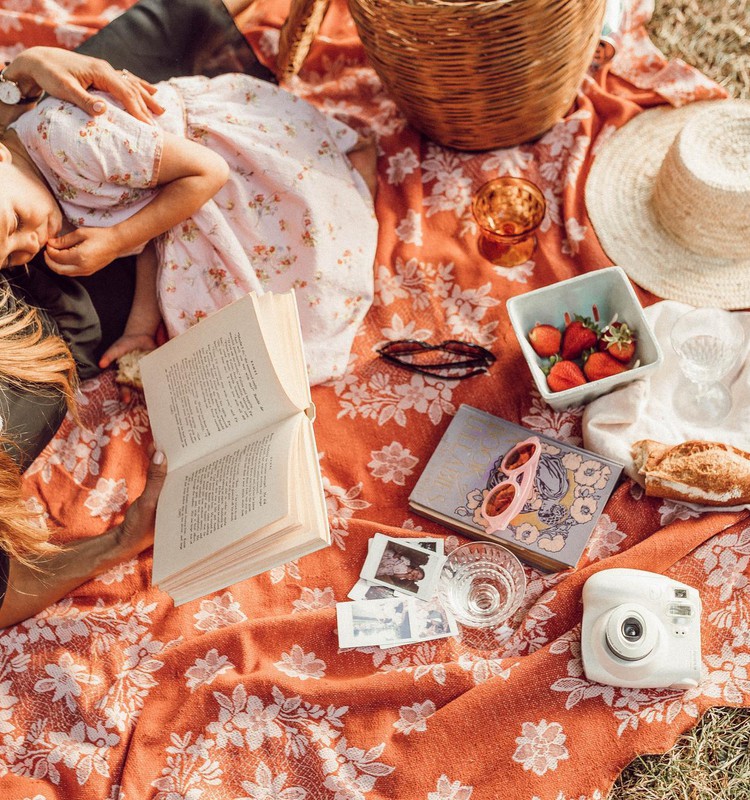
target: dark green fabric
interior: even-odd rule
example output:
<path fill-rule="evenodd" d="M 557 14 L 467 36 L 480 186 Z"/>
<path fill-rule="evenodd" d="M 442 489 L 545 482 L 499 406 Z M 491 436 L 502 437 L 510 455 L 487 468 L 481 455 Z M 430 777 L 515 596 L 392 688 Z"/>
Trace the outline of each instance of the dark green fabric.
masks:
<path fill-rule="evenodd" d="M 141 0 L 76 49 L 79 52 L 105 59 L 117 69 L 126 69 L 152 82 L 184 75 L 200 74 L 211 76 L 232 72 L 242 72 L 265 80 L 276 81 L 274 74 L 260 63 L 245 38 L 237 28 L 221 0 Z"/>

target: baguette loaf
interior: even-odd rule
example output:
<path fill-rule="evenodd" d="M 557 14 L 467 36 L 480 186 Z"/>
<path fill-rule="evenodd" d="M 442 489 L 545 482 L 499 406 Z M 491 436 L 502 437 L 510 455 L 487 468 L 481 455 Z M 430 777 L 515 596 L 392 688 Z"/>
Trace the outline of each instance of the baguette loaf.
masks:
<path fill-rule="evenodd" d="M 727 444 L 704 441 L 689 441 L 673 446 L 666 445 L 652 440 L 639 440 L 633 444 L 631 451 L 636 468 L 645 478 L 645 489 L 647 495 L 711 506 L 732 506 L 750 503 L 750 454 Z"/>

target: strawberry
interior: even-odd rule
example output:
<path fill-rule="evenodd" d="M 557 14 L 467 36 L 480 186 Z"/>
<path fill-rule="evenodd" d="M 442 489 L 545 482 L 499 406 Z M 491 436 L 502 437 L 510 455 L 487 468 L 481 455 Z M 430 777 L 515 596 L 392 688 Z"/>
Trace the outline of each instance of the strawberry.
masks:
<path fill-rule="evenodd" d="M 590 318 L 576 315 L 574 319 L 567 324 L 563 333 L 561 351 L 562 358 L 568 360 L 580 357 L 585 350 L 596 347 L 599 339 L 599 330 L 595 322 Z"/>
<path fill-rule="evenodd" d="M 573 361 L 561 359 L 562 360 L 555 360 L 547 373 L 547 383 L 551 391 L 556 392 L 582 385 L 586 383 L 586 378 L 578 365 Z"/>
<path fill-rule="evenodd" d="M 611 356 L 607 352 L 597 351 L 592 351 L 585 360 L 583 371 L 588 381 L 593 381 L 621 373 L 628 369 L 625 365 Z"/>
<path fill-rule="evenodd" d="M 636 339 L 635 335 L 626 323 L 622 322 L 612 321 L 605 329 L 599 341 L 599 349 L 608 353 L 622 363 L 627 363 L 631 360 L 635 353 Z"/>
<path fill-rule="evenodd" d="M 545 324 L 537 323 L 528 335 L 529 340 L 535 352 L 542 358 L 547 358 L 557 354 L 559 352 L 562 335 L 559 329 L 549 324 Z"/>

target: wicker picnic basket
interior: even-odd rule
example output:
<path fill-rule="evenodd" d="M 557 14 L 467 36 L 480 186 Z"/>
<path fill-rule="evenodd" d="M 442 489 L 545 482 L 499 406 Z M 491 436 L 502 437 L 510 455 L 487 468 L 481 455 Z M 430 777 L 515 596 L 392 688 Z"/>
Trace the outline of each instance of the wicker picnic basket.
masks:
<path fill-rule="evenodd" d="M 385 87 L 412 125 L 440 144 L 466 150 L 483 150 L 515 145 L 538 137 L 568 112 L 600 38 L 606 0 L 349 0 L 349 7 L 369 59 Z"/>

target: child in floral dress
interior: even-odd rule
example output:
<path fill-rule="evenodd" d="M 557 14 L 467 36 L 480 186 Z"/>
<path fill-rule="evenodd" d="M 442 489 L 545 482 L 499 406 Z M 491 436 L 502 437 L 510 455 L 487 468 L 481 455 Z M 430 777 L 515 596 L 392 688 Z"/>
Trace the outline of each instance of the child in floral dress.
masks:
<path fill-rule="evenodd" d="M 48 98 L 14 122 L 0 154 L 3 195 L 0 199 L 0 222 L 7 205 L 8 227 L 0 223 L 0 255 L 4 264 L 26 263 L 28 251 L 46 248 L 45 258 L 50 267 L 63 275 L 91 274 L 119 256 L 141 251 L 136 297 L 124 337 L 105 354 L 105 363 L 135 347 L 149 348 L 160 318 L 153 305 L 156 295 L 169 336 L 173 336 L 245 293 L 295 289 L 312 384 L 339 376 L 345 370 L 354 335 L 372 300 L 377 227 L 371 194 L 345 154 L 357 145 L 357 133 L 284 90 L 246 75 L 230 74 L 211 79 L 199 76 L 174 79 L 160 84 L 156 99 L 166 110 L 152 126 L 127 114 L 109 97 L 107 113 L 93 118 L 64 101 Z M 40 205 L 46 215 L 41 222 L 33 218 L 23 195 L 12 195 L 16 181 L 31 181 L 26 193 L 52 189 L 54 206 Z M 147 266 L 158 264 L 158 272 L 151 278 Z"/>

